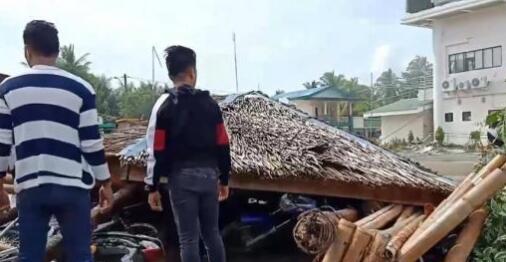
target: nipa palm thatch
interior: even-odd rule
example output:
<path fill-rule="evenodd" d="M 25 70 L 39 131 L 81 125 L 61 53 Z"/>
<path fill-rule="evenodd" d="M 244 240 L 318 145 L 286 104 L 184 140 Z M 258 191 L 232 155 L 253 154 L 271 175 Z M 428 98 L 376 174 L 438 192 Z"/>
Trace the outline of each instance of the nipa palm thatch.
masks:
<path fill-rule="evenodd" d="M 226 99 L 220 104 L 231 139 L 231 145 L 233 164 L 232 176 L 252 176 L 268 180 L 296 178 L 330 180 L 347 183 L 355 183 L 373 187 L 391 186 L 426 189 L 432 192 L 450 192 L 454 186 L 451 180 L 434 174 L 412 162 L 387 151 L 369 142 L 332 127 L 290 107 L 272 100 L 258 92 Z M 145 150 L 121 150 L 144 136 L 145 126 L 122 130 L 118 133 L 106 135 L 105 142 L 107 152 L 119 155 L 123 164 L 145 165 Z"/>

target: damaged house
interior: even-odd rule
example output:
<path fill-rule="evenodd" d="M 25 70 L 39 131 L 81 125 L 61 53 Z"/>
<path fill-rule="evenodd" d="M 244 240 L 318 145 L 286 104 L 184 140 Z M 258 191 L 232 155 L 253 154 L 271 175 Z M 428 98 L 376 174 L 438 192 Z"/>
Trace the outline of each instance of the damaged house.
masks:
<path fill-rule="evenodd" d="M 455 184 L 449 179 L 435 174 L 406 159 L 389 152 L 369 142 L 332 127 L 301 112 L 270 99 L 262 94 L 252 93 L 227 98 L 220 103 L 231 139 L 231 145 L 233 164 L 230 186 L 234 189 L 293 193 L 358 199 L 422 205 L 426 203 L 438 203 L 453 190 Z M 106 136 L 105 143 L 112 172 L 118 177 L 131 181 L 143 181 L 147 155 L 144 137 L 146 124 L 140 123 Z"/>

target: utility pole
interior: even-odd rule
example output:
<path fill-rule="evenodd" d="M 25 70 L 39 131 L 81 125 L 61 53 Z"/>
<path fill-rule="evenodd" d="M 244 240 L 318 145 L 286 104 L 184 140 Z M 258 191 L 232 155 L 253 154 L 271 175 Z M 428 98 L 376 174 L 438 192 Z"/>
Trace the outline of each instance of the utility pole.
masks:
<path fill-rule="evenodd" d="M 373 106 L 372 107 L 374 88 L 374 74 L 375 73 L 371 72 L 370 77 L 370 88 L 369 105 L 369 111 L 371 111 Z M 367 132 L 367 138 L 372 138 L 373 128 L 371 125 L 371 121 L 369 119 L 369 126 L 370 127 L 366 128 Z"/>
<path fill-rule="evenodd" d="M 152 86 L 154 90 L 155 86 L 155 58 L 156 58 L 160 67 L 162 67 L 162 64 L 157 52 L 155 46 L 152 46 Z"/>
<path fill-rule="evenodd" d="M 127 83 L 127 79 L 128 77 L 126 73 L 124 75 L 123 73 L 124 88 L 127 89 L 128 88 Z"/>
<path fill-rule="evenodd" d="M 235 71 L 235 75 L 236 89 L 236 93 L 239 93 L 238 75 L 237 58 L 236 38 L 236 36 L 235 31 L 233 34 L 234 52 Z"/>

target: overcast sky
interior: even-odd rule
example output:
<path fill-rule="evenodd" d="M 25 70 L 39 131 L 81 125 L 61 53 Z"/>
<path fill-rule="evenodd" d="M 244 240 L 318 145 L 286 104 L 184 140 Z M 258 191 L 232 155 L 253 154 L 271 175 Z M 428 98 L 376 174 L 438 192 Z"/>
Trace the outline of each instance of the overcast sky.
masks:
<path fill-rule="evenodd" d="M 361 83 L 369 84 L 370 72 L 377 74 L 390 67 L 397 71 L 404 69 L 411 58 L 417 55 L 427 56 L 432 60 L 431 30 L 400 25 L 400 19 L 404 16 L 405 0 L 258 0 L 254 1 L 238 0 L 163 0 L 153 1 L 109 0 L 105 1 L 45 0 L 0 0 L 0 72 L 14 74 L 24 70 L 20 63 L 23 59 L 22 31 L 26 23 L 33 19 L 44 19 L 55 23 L 60 31 L 61 44 L 74 44 L 78 54 L 90 53 L 89 59 L 92 63 L 92 72 L 112 77 L 126 74 L 139 79 L 151 79 L 151 46 L 155 46 L 160 54 L 166 46 L 174 44 L 186 45 L 196 50 L 198 58 L 199 87 L 221 93 L 235 91 L 232 32 L 236 32 L 238 49 L 239 85 L 241 91 L 259 89 L 270 94 L 279 89 L 287 91 L 301 89 L 303 82 L 318 79 L 324 71 L 334 71 L 350 77 L 359 77 Z M 156 81 L 168 82 L 164 68 L 156 67 Z"/>

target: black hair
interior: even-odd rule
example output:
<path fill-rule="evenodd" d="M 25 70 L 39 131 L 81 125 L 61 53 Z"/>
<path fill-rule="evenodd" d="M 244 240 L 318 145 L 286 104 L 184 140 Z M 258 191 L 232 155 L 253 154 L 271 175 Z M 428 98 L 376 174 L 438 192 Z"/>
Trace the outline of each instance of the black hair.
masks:
<path fill-rule="evenodd" d="M 165 49 L 166 64 L 168 71 L 170 77 L 175 77 L 186 70 L 191 67 L 196 68 L 196 53 L 192 49 L 182 46 L 177 45 L 175 46 L 171 46 Z"/>
<path fill-rule="evenodd" d="M 53 23 L 41 20 L 33 20 L 26 25 L 23 35 L 24 44 L 30 47 L 35 51 L 42 55 L 47 56 L 51 56 L 56 55 L 59 51 L 59 44 L 58 31 Z"/>

